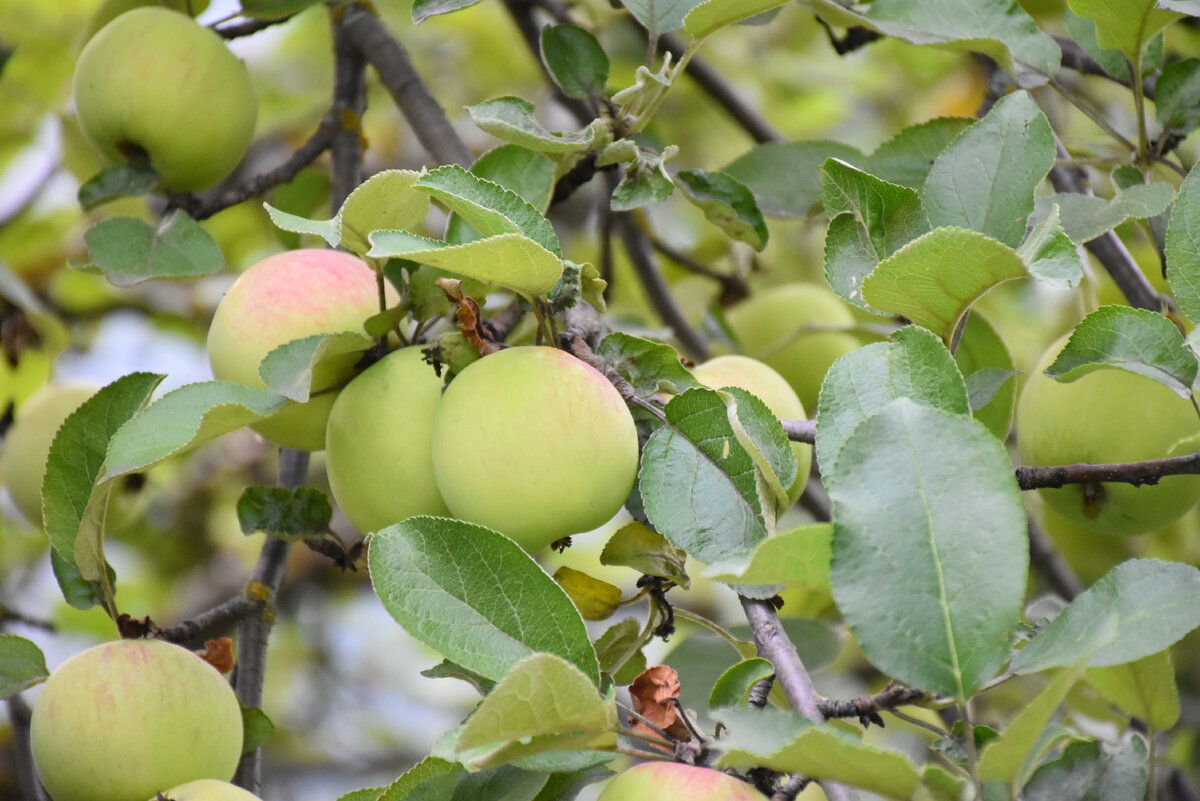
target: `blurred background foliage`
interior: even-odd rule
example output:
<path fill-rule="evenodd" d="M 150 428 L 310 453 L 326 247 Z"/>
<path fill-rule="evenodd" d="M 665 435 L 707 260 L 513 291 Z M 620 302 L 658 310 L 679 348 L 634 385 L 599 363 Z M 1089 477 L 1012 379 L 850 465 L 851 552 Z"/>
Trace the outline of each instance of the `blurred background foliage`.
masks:
<path fill-rule="evenodd" d="M 118 288 L 67 265 L 85 259 L 84 231 L 99 218 L 120 215 L 155 218 L 157 200 L 133 197 L 84 213 L 75 199 L 79 186 L 101 168 L 72 116 L 70 83 L 74 62 L 98 0 L 0 1 L 0 262 L 38 295 L 62 330 L 0 362 L 0 410 L 23 401 L 46 382 L 104 384 L 137 369 L 168 373 L 164 389 L 210 377 L 203 344 L 213 309 L 236 273 L 272 252 L 309 243 L 271 226 L 260 200 L 297 214 L 325 216 L 329 189 L 327 156 L 266 196 L 229 208 L 203 223 L 224 251 L 228 269 L 206 280 Z M 465 685 L 418 675 L 440 659 L 409 640 L 378 603 L 362 571 L 342 573 L 316 553 L 297 549 L 280 600 L 279 626 L 272 637 L 264 707 L 279 729 L 266 748 L 266 799 L 330 799 L 349 789 L 390 781 L 456 723 L 474 695 Z M 700 53 L 788 140 L 830 139 L 870 152 L 905 126 L 944 116 L 975 117 L 987 93 L 986 73 L 973 55 L 884 40 L 839 57 L 817 19 L 799 4 L 788 4 L 765 24 L 746 24 L 711 39 Z M 234 507 L 244 486 L 274 481 L 276 450 L 244 429 L 167 463 L 125 485 L 115 503 L 110 559 L 119 573 L 122 608 L 166 626 L 239 592 L 260 545 L 240 532 Z M 576 121 L 558 106 L 502 2 L 492 0 L 415 25 L 405 0 L 376 0 L 376 6 L 476 157 L 499 144 L 472 124 L 463 107 L 509 93 L 532 100 L 550 130 L 573 130 Z M 333 67 L 328 9 L 317 5 L 281 24 L 230 44 L 249 67 L 260 102 L 256 140 L 239 173 L 252 174 L 279 164 L 312 133 L 329 107 Z M 0 608 L 9 631 L 33 638 L 46 651 L 52 668 L 89 642 L 113 637 L 112 625 L 99 607 L 83 613 L 64 604 L 50 571 L 45 536 L 0 493 Z M 678 194 L 645 211 L 658 239 L 719 272 L 743 276 L 755 292 L 796 280 L 822 281 L 824 218 L 770 220 L 771 242 L 760 254 L 735 245 Z M 1033 281 L 1010 282 L 990 294 L 978 307 L 999 330 L 1020 368 L 1027 370 L 1045 347 L 1097 303 L 1121 301 L 1110 280 L 1092 275 L 1081 292 L 1057 293 Z M 718 169 L 754 146 L 754 141 L 695 83 L 684 79 L 645 133 L 648 141 L 681 147 L 671 169 Z M 1086 584 L 1131 554 L 1200 562 L 1200 512 L 1194 511 L 1166 532 L 1137 539 L 1109 539 L 1079 529 L 1025 498 Z M 872 690 L 875 677 L 841 631 L 820 621 L 835 614 L 827 593 L 793 593 L 785 608 L 822 694 L 846 698 Z M 432 163 L 373 73 L 368 71 L 364 174 Z M 629 85 L 647 52 L 645 35 L 625 10 L 603 0 L 581 0 L 570 7 L 578 20 L 591 23 L 612 62 L 609 90 Z M 552 210 L 566 256 L 577 262 L 599 261 L 596 220 L 600 180 Z M 662 651 L 677 647 L 686 702 L 735 658 L 726 645 L 692 634 L 685 623 Z M 622 253 L 616 252 L 608 310 L 628 330 L 666 335 Z M 718 284 L 666 259 L 662 264 L 691 323 L 719 333 Z M 1111 153 L 1105 133 L 1046 89 L 1036 93 L 1059 135 L 1078 152 Z M 741 616 L 730 590 L 698 580 L 676 600 L 732 626 Z M 564 555 L 546 556 L 547 568 L 570 563 L 632 591 L 632 570 L 595 568 L 604 536 L 596 533 Z M 1097 78 L 1077 77 L 1077 86 L 1127 134 L 1133 124 L 1127 91 Z M 1198 715 L 1200 643 L 1194 634 L 1176 648 L 1176 666 L 1185 695 L 1185 723 Z M 1164 286 L 1153 241 L 1144 228 L 1130 223 L 1118 231 L 1156 286 Z M 1200 32 L 1177 24 L 1167 36 L 1167 55 L 1197 52 Z M 1055 34 L 1065 2 L 1029 0 L 1022 4 Z M 1018 704 L 1038 678 L 1013 681 L 984 704 Z M 7 728 L 0 720 L 0 799 L 15 797 L 6 764 Z M 1181 763 L 1191 762 L 1195 726 L 1180 725 L 1174 748 Z M 238 3 L 214 0 L 200 20 L 211 23 L 236 12 Z M 900 723 L 867 734 L 901 745 L 913 735 Z M 319 453 L 310 470 L 310 485 L 327 490 Z M 1117 719 L 1093 698 L 1089 707 L 1098 721 Z M 1195 136 L 1179 149 L 1187 166 L 1195 159 Z M 350 540 L 358 535 L 340 515 L 333 528 Z M 435 210 L 427 223 L 436 236 L 444 220 Z M 1154 179 L 1180 183 L 1177 175 L 1160 169 Z"/>

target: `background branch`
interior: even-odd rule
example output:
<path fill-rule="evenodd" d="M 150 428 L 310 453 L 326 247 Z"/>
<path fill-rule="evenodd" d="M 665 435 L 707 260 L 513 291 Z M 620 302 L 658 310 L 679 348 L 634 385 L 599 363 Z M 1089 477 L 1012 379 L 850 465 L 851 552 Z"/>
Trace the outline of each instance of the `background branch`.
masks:
<path fill-rule="evenodd" d="M 1200 451 L 1181 456 L 1127 463 L 1101 464 L 1082 463 L 1056 466 L 1019 466 L 1015 469 L 1019 487 L 1024 490 L 1047 488 L 1060 488 L 1068 484 L 1114 482 L 1137 485 L 1156 484 L 1162 476 L 1200 474 Z"/>
<path fill-rule="evenodd" d="M 30 734 L 31 709 L 19 693 L 6 699 L 12 735 L 13 766 L 18 797 L 30 801 L 47 801 L 48 797 L 37 776 L 34 766 Z"/>

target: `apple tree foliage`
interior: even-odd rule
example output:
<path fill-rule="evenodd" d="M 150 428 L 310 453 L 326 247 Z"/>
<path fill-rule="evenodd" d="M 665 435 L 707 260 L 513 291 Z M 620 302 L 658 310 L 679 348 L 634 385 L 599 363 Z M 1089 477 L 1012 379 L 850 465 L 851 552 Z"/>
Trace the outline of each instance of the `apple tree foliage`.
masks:
<path fill-rule="evenodd" d="M 70 608 L 107 614 L 123 632 L 188 640 L 216 615 L 227 629 L 239 619 L 239 677 L 252 763 L 266 736 L 262 656 L 293 542 L 324 556 L 319 572 L 366 571 L 378 605 L 440 660 L 424 675 L 465 681 L 479 696 L 422 762 L 346 799 L 469 798 L 568 800 L 633 756 L 687 761 L 733 771 L 785 796 L 812 780 L 830 798 L 1184 798 L 1195 781 L 1200 602 L 1200 520 L 1194 512 L 1171 528 L 1129 540 L 1088 533 L 1053 517 L 1032 490 L 1091 480 L 1014 464 L 1012 413 L 1023 375 L 1054 338 L 1074 331 L 1047 375 L 1068 382 L 1095 370 L 1127 370 L 1196 401 L 1200 307 L 1200 178 L 1193 169 L 1200 118 L 1199 4 L 1178 0 L 882 0 L 851 6 L 829 0 L 413 1 L 244 0 L 211 25 L 231 40 L 271 30 L 286 43 L 266 52 L 296 72 L 251 59 L 267 120 L 256 152 L 222 185 L 198 196 L 163 191 L 143 164 L 102 165 L 80 145 L 62 87 L 74 54 L 45 31 L 83 24 L 87 10 L 10 10 L 29 33 L 0 25 L 0 102 L 8 112 L 0 159 L 74 176 L 78 198 L 48 214 L 35 195 L 0 210 L 4 404 L 18 408 L 90 322 L 124 306 L 203 336 L 205 296 L 177 292 L 286 246 L 340 247 L 366 260 L 398 293 L 362 330 L 293 340 L 262 361 L 263 389 L 210 380 L 159 390 L 167 374 L 137 369 L 106 385 L 67 419 L 53 441 L 43 482 L 44 555 Z M 261 477 L 219 512 L 265 543 L 243 593 L 178 627 L 110 565 L 111 514 L 135 476 L 193 491 L 225 438 L 309 395 L 321 362 L 413 342 L 432 347 L 452 372 L 493 342 L 557 344 L 587 358 L 617 385 L 638 422 L 641 464 L 624 523 L 606 530 L 599 555 L 553 572 L 502 534 L 462 521 L 418 515 L 362 536 L 337 523 L 320 474 L 285 450 L 280 487 Z M 722 311 L 743 298 L 795 279 L 822 281 L 855 310 L 860 345 L 827 370 L 812 423 L 778 420 L 748 391 L 703 389 L 684 365 L 739 347 Z M 17 729 L 22 695 L 48 675 L 44 653 L 27 636 L 0 634 L 0 683 Z M 631 706 L 626 687 L 658 660 L 677 670 L 681 730 Z M 1104 479 L 1137 483 L 1200 468 L 1191 442 L 1172 461 L 1111 466 Z M 789 439 L 813 442 L 820 471 L 795 509 L 787 501 L 797 468 Z M 42 167 L 33 133 L 43 116 L 59 125 L 53 163 Z M 0 594 L 0 623 L 18 626 L 25 600 L 15 582 Z M 1113 430 L 1153 426 L 1133 400 Z M 305 62 L 287 61 L 288 35 L 307 48 Z M 256 768 L 238 774 L 245 787 L 271 786 Z M 715 602 L 689 599 L 702 585 L 721 589 Z"/>

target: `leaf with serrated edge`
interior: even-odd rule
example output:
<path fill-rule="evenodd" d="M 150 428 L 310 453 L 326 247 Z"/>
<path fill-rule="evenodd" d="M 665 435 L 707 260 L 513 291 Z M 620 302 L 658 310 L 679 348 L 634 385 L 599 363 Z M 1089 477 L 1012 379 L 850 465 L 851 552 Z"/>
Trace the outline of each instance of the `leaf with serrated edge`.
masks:
<path fill-rule="evenodd" d="M 563 267 L 562 260 L 532 240 L 520 234 L 503 234 L 459 245 L 450 245 L 403 231 L 375 231 L 370 236 L 372 248 L 367 255 L 377 258 L 401 257 L 439 268 L 455 274 L 530 297 L 541 295 L 550 291 L 561 276 Z"/>
<path fill-rule="evenodd" d="M 705 0 L 691 9 L 684 18 L 683 25 L 687 32 L 698 39 L 702 39 L 727 26 L 782 5 L 787 0 Z"/>
<path fill-rule="evenodd" d="M 683 550 L 672 545 L 660 534 L 638 521 L 633 521 L 620 528 L 606 543 L 600 557 L 600 564 L 608 566 L 622 566 L 631 568 L 643 574 L 670 579 L 687 590 L 691 581 L 684 569 L 687 555 Z"/>
<path fill-rule="evenodd" d="M 709 699 L 709 708 L 714 708 L 745 705 L 750 690 L 758 681 L 771 677 L 775 674 L 774 664 L 762 658 L 751 658 L 738 663 L 727 669 L 713 686 Z"/>
<path fill-rule="evenodd" d="M 368 559 L 373 587 L 386 609 L 411 635 L 456 663 L 492 679 L 501 679 L 515 663 L 536 650 L 562 655 L 586 673 L 594 683 L 599 683 L 599 666 L 583 620 L 565 592 L 512 540 L 487 528 L 460 521 L 420 515 L 378 531 L 370 540 Z"/>
<path fill-rule="evenodd" d="M 821 201 L 821 180 L 818 168 L 831 156 L 849 163 L 857 164 L 866 160 L 865 154 L 841 142 L 818 140 L 791 142 L 770 142 L 758 145 L 725 166 L 720 170 L 738 180 L 752 191 L 762 212 L 769 215 L 806 217 L 814 205 Z"/>
<path fill-rule="evenodd" d="M 980 756 L 979 775 L 983 781 L 1003 781 L 1015 791 L 1019 789 L 1032 766 L 1027 765 L 1028 756 L 1057 709 L 1065 699 L 1069 691 L 1082 677 L 1084 665 L 1080 664 L 1061 672 L 1031 700 L 1026 703 L 1020 713 L 1003 730 L 1000 735 L 987 743 Z"/>
<path fill-rule="evenodd" d="M 1193 322 L 1200 321 L 1200 171 L 1194 166 L 1180 187 L 1172 210 L 1166 232 L 1165 245 L 1166 274 L 1172 293 L 1182 313 Z"/>
<path fill-rule="evenodd" d="M 767 538 L 746 558 L 710 565 L 702 574 L 704 578 L 730 583 L 764 585 L 786 585 L 828 590 L 833 526 L 828 523 L 813 523 Z"/>
<path fill-rule="evenodd" d="M 1092 240 L 1132 218 L 1142 219 L 1156 216 L 1169 208 L 1175 195 L 1175 189 L 1168 183 L 1150 183 L 1130 186 L 1118 192 L 1109 200 L 1101 198 L 1070 193 L 1061 193 L 1037 198 L 1031 219 L 1042 220 L 1049 216 L 1053 208 L 1057 205 L 1062 226 L 1067 236 L 1075 243 L 1081 244 Z"/>
<path fill-rule="evenodd" d="M 28 639 L 14 635 L 0 634 L 0 701 L 42 682 L 49 674 L 43 653 L 37 645 Z"/>
<path fill-rule="evenodd" d="M 1070 289 L 1077 285 L 1083 276 L 1083 263 L 1077 246 L 1066 234 L 1059 219 L 1059 209 L 1055 205 L 1047 217 L 1035 225 L 1017 250 L 1029 273 L 1046 283 L 1059 288 Z"/>
<path fill-rule="evenodd" d="M 1102 696 L 1122 709 L 1132 717 L 1144 721 L 1158 731 L 1166 731 L 1174 726 L 1181 714 L 1180 700 L 1176 677 L 1169 650 L 1164 650 L 1133 662 L 1109 667 L 1089 668 L 1086 673 L 1087 680 Z"/>
<path fill-rule="evenodd" d="M 502 234 L 522 234 L 557 256 L 562 257 L 559 242 L 551 224 L 536 208 L 514 192 L 465 170 L 457 165 L 445 165 L 425 174 L 415 184 L 415 188 L 439 200 L 481 232 L 485 237 Z M 406 226 L 385 226 L 389 228 L 397 228 Z"/>
<path fill-rule="evenodd" d="M 646 398 L 660 392 L 677 394 L 689 388 L 701 386 L 691 373 L 681 364 L 678 352 L 668 344 L 634 336 L 624 332 L 613 332 L 604 338 L 598 346 L 597 353 L 631 384 L 639 397 Z"/>
<path fill-rule="evenodd" d="M 760 498 L 764 501 L 766 510 L 774 506 L 770 528 L 774 531 L 774 519 L 787 510 L 791 504 L 787 489 L 795 482 L 799 468 L 797 458 L 779 421 L 762 400 L 746 390 L 735 387 L 727 387 L 718 391 L 728 410 L 728 419 L 734 435 L 753 461 L 759 475 L 765 484 L 765 493 L 760 491 Z"/>
<path fill-rule="evenodd" d="M 268 388 L 296 402 L 307 402 L 313 390 L 326 389 L 329 385 L 329 376 L 350 369 L 373 344 L 372 340 L 363 334 L 347 331 L 319 334 L 288 342 L 273 349 L 265 356 L 259 368 L 259 375 Z"/>
<path fill-rule="evenodd" d="M 976 121 L 972 119 L 957 117 L 942 117 L 905 128 L 889 140 L 880 145 L 866 160 L 862 165 L 866 172 L 890 183 L 918 189 L 922 186 L 929 171 L 938 154 L 967 127 Z"/>
<path fill-rule="evenodd" d="M 386 170 L 370 177 L 352 191 L 338 211 L 341 235 L 340 245 L 361 257 L 369 250 L 368 236 L 372 231 L 382 229 L 407 229 L 419 226 L 427 215 L 429 207 L 428 196 L 413 188 L 422 174 L 411 170 Z"/>
<path fill-rule="evenodd" d="M 275 208 L 265 202 L 263 205 L 274 225 L 281 230 L 293 233 L 320 236 L 331 247 L 337 247 L 341 240 L 341 220 L 340 215 L 328 220 L 315 220 L 298 216 Z"/>
<path fill-rule="evenodd" d="M 544 27 L 541 36 L 541 48 L 542 56 L 552 76 L 567 96 L 577 98 L 596 96 L 603 92 L 609 73 L 609 59 L 596 37 L 584 28 L 568 24 L 561 24 Z"/>
<path fill-rule="evenodd" d="M 941 336 L 944 341 L 949 341 L 960 318 L 973 302 L 993 287 L 1005 281 L 1028 276 L 1024 263 L 1013 249 L 983 234 L 961 228 L 938 228 L 912 241 L 880 264 L 863 282 L 863 297 L 874 309 L 901 315 Z"/>
<path fill-rule="evenodd" d="M 101 478 L 105 481 L 146 468 L 162 460 L 221 435 L 266 418 L 282 409 L 288 400 L 275 392 L 224 381 L 211 381 L 186 385 L 164 395 L 123 426 L 112 438 Z"/>
<path fill-rule="evenodd" d="M 735 178 L 719 171 L 685 170 L 677 174 L 676 181 L 686 198 L 704 212 L 706 218 L 732 239 L 748 244 L 757 251 L 762 251 L 768 241 L 769 233 L 762 215 L 750 190 Z"/>
<path fill-rule="evenodd" d="M 646 29 L 654 37 L 676 30 L 682 26 L 686 15 L 700 0 L 621 0 L 621 2 Z"/>
<path fill-rule="evenodd" d="M 966 701 L 995 676 L 1009 654 L 1008 644 L 1021 614 L 1028 564 L 1027 521 L 1010 459 L 1002 444 L 977 420 L 899 398 L 857 426 L 838 454 L 835 475 L 827 480 L 835 524 L 830 575 L 834 599 L 870 662 L 902 682 Z"/>
<path fill-rule="evenodd" d="M 1072 664 L 1090 653 L 1089 667 L 1104 667 L 1135 661 L 1170 646 L 1200 625 L 1200 570 L 1188 564 L 1151 559 L 1132 559 L 1118 565 L 1086 591 L 1074 599 L 1069 606 L 1019 652 L 1013 660 L 1011 670 L 1016 673 L 1029 673 Z"/>
<path fill-rule="evenodd" d="M 1190 398 L 1192 385 L 1197 376 L 1197 357 L 1187 348 L 1180 330 L 1164 315 L 1147 310 L 1109 304 L 1093 311 L 1076 326 L 1067 343 L 1054 361 L 1046 370 L 1046 375 L 1064 382 L 1072 382 L 1098 369 L 1121 369 L 1150 378 L 1166 386 L 1183 398 Z"/>
<path fill-rule="evenodd" d="M 533 116 L 534 105 L 521 98 L 508 96 L 493 99 L 467 108 L 468 113 L 478 127 L 502 140 L 554 157 L 584 150 L 591 145 L 595 135 L 592 128 L 565 134 L 553 134 L 540 125 Z"/>
<path fill-rule="evenodd" d="M 154 228 L 140 219 L 125 217 L 109 218 L 94 225 L 84 235 L 89 261 L 82 267 L 103 273 L 110 283 L 119 286 L 130 286 L 152 279 L 192 279 L 212 274 L 224 267 L 224 256 L 219 245 L 203 227 L 181 210 L 176 210 Z"/>
<path fill-rule="evenodd" d="M 1119 50 L 1130 62 L 1139 63 L 1142 49 L 1147 41 L 1163 28 L 1180 18 L 1180 14 L 1156 8 L 1156 0 L 1070 0 L 1071 12 L 1095 22 L 1097 41 L 1102 48 Z"/>

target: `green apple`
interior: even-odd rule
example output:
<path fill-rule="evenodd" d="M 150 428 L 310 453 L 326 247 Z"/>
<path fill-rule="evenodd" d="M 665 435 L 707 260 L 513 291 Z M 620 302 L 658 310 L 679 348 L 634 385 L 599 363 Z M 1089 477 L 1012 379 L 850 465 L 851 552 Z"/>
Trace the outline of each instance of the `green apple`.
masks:
<path fill-rule="evenodd" d="M 66 418 L 96 392 L 95 387 L 48 385 L 39 390 L 17 409 L 13 424 L 5 434 L 0 454 L 0 479 L 24 517 L 38 527 L 42 524 L 42 483 L 51 444 Z"/>
<path fill-rule="evenodd" d="M 246 67 L 226 46 L 220 36 L 183 14 L 161 7 L 145 7 L 122 13 L 93 36 L 79 55 L 74 78 L 74 97 L 78 120 L 85 135 L 98 152 L 113 163 L 146 158 L 165 187 L 181 191 L 198 191 L 217 183 L 237 166 L 252 140 L 258 105 Z"/>
<path fill-rule="evenodd" d="M 717 770 L 670 762 L 644 762 L 619 774 L 607 782 L 596 801 L 766 801 L 766 797 L 749 784 Z"/>
<path fill-rule="evenodd" d="M 372 532 L 414 515 L 449 515 L 433 477 L 431 430 L 442 392 L 443 381 L 425 360 L 420 347 L 408 347 L 392 352 L 357 376 L 339 393 L 330 413 L 326 434 L 326 469 L 334 499 L 353 524 L 362 532 Z"/>
<path fill-rule="evenodd" d="M 1102 368 L 1066 384 L 1044 375 L 1068 339 L 1064 337 L 1051 346 L 1032 372 L 1022 392 L 1017 408 L 1016 427 L 1020 459 L 1028 465 L 1062 465 L 1076 463 L 1122 463 L 1170 456 L 1172 447 L 1182 440 L 1200 434 L 1200 419 L 1191 403 L 1155 380 L 1116 368 Z M 1073 484 L 1059 489 L 1038 490 L 1046 503 L 1066 518 L 1096 530 L 1112 534 L 1133 535 L 1158 530 L 1179 518 L 1200 500 L 1200 476 L 1170 476 L 1153 485 L 1136 486 L 1120 483 Z"/>
<path fill-rule="evenodd" d="M 159 640 L 123 640 L 99 645 L 69 658 L 46 681 L 32 713 L 31 738 L 34 761 L 40 777 L 54 801 L 144 801 L 163 789 L 204 778 L 230 780 L 236 769 L 242 752 L 242 719 L 240 705 L 230 685 L 213 667 L 186 649 Z"/>
<path fill-rule="evenodd" d="M 549 347 L 517 347 L 493 353 L 467 366 L 446 388 L 434 421 L 432 443 L 434 475 L 443 498 L 454 517 L 490 527 L 507 535 L 532 554 L 562 537 L 599 528 L 621 509 L 637 477 L 638 443 L 634 421 L 619 393 L 601 373 L 568 353 Z"/>
<path fill-rule="evenodd" d="M 854 326 L 856 321 L 847 304 L 826 287 L 813 283 L 795 283 L 764 290 L 726 312 L 726 319 L 745 354 L 763 361 L 785 378 L 795 391 L 805 409 L 815 410 L 820 386 L 826 371 L 834 360 L 862 344 L 855 336 L 841 329 Z"/>
<path fill-rule="evenodd" d="M 209 6 L 209 0 L 105 0 L 95 12 L 89 21 L 83 40 L 86 43 L 102 28 L 118 16 L 133 9 L 145 7 L 161 7 L 187 14 L 193 17 L 202 13 Z"/>
<path fill-rule="evenodd" d="M 693 376 L 705 386 L 716 389 L 729 386 L 746 390 L 763 401 L 771 412 L 781 419 L 807 419 L 805 408 L 788 382 L 776 371 L 761 361 L 740 355 L 727 355 L 712 359 L 692 369 Z M 811 471 L 812 447 L 807 443 L 792 442 L 792 447 L 798 462 L 798 471 L 796 479 L 788 489 L 790 499 L 794 504 L 803 491 Z"/>
<path fill-rule="evenodd" d="M 186 783 L 162 792 L 161 795 L 168 801 L 261 801 L 259 797 L 229 782 L 212 779 L 201 779 Z M 147 800 L 148 801 L 157 801 L 157 796 Z"/>
<path fill-rule="evenodd" d="M 314 335 L 344 331 L 363 332 L 363 322 L 380 311 L 377 275 L 370 266 L 349 254 L 323 249 L 285 251 L 260 261 L 241 274 L 217 307 L 208 336 L 208 353 L 215 378 L 263 388 L 258 368 L 269 351 L 290 341 Z M 337 393 L 331 389 L 352 377 L 357 356 L 352 355 L 323 363 L 314 376 L 313 396 L 305 403 L 291 403 L 277 414 L 253 426 L 264 438 L 284 446 L 302 450 L 324 449 L 326 423 Z M 394 302 L 395 294 L 389 288 L 389 300 Z"/>

